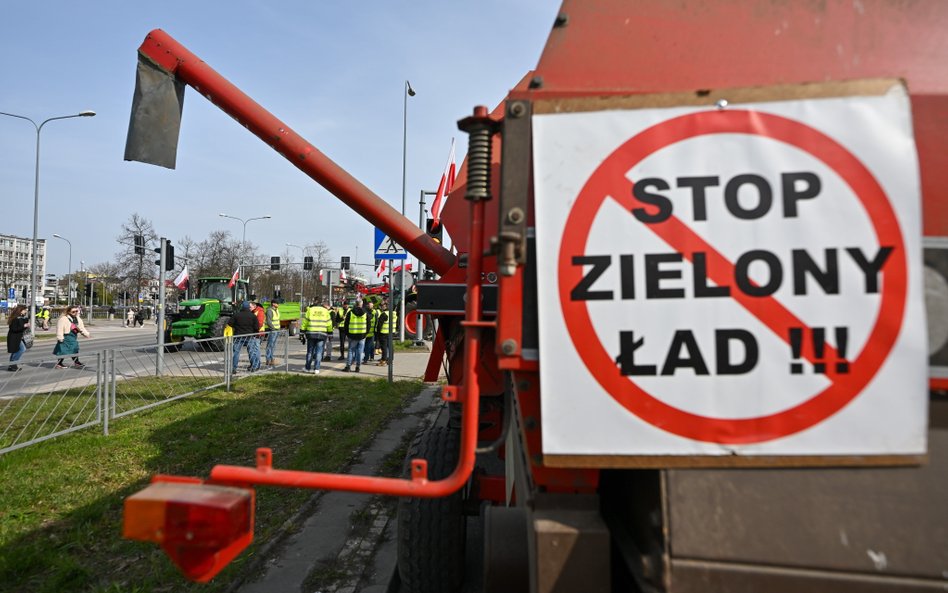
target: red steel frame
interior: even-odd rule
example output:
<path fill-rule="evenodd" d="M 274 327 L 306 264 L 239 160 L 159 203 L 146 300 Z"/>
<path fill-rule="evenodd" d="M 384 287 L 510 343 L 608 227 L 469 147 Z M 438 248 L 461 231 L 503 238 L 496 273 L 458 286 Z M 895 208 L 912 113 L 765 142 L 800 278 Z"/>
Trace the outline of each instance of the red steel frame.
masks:
<path fill-rule="evenodd" d="M 439 274 L 444 275 L 456 264 L 456 257 L 421 229 L 327 157 L 284 123 L 258 104 L 164 31 L 157 29 L 150 32 L 139 49 L 139 54 L 182 82 L 191 86 L 273 148 L 298 168 L 349 205 L 375 226 L 383 229 L 397 242 Z"/>
<path fill-rule="evenodd" d="M 179 80 L 193 87 L 308 175 L 346 203 L 441 275 L 447 274 L 455 267 L 456 257 L 283 123 L 162 30 L 155 30 L 149 33 L 139 50 L 140 55 Z M 474 249 L 469 255 L 467 275 L 467 299 L 464 329 L 463 379 L 460 385 L 445 387 L 443 398 L 463 403 L 460 457 L 457 468 L 445 479 L 430 481 L 427 477 L 427 463 L 424 459 L 411 460 L 411 479 L 383 478 L 273 469 L 271 449 L 258 448 L 256 468 L 220 465 L 211 469 L 210 482 L 244 486 L 263 485 L 313 488 L 417 497 L 444 497 L 465 486 L 473 471 L 478 435 L 478 414 L 480 391 L 478 376 L 482 329 L 495 326 L 493 322 L 483 321 L 479 310 L 483 256 L 481 250 Z M 485 202 L 475 200 L 471 205 L 471 235 L 475 245 L 484 242 Z"/>
<path fill-rule="evenodd" d="M 427 462 L 420 458 L 411 461 L 411 480 L 272 469 L 271 450 L 258 449 L 256 468 L 220 465 L 213 468 L 210 477 L 213 482 L 243 485 L 263 485 L 312 488 L 432 498 L 446 496 L 458 490 L 466 484 L 474 468 L 478 431 L 480 389 L 478 379 L 482 329 L 494 326 L 493 322 L 483 321 L 479 309 L 481 291 L 480 278 L 483 265 L 482 251 L 475 249 L 469 254 L 467 286 L 466 319 L 462 324 L 465 330 L 464 371 L 462 385 L 445 387 L 445 399 L 463 403 L 460 457 L 458 465 L 449 476 L 441 480 L 431 481 L 427 480 Z M 483 242 L 485 201 L 473 201 L 471 205 L 471 235 L 476 244 Z"/>

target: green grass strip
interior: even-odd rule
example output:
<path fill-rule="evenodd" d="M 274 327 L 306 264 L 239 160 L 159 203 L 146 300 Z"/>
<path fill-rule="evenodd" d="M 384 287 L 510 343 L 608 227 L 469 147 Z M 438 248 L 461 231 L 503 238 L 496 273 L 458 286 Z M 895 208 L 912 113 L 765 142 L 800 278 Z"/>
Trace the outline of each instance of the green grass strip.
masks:
<path fill-rule="evenodd" d="M 145 486 L 152 475 L 159 473 L 206 477 L 215 464 L 253 465 L 256 447 L 272 447 L 275 468 L 338 472 L 382 425 L 423 387 L 420 383 L 278 374 L 247 378 L 236 383 L 232 392 L 212 390 L 115 421 L 107 438 L 94 429 L 71 434 L 0 456 L 0 591 L 35 592 L 88 591 L 96 593 L 190 591 L 217 592 L 246 577 L 247 565 L 259 547 L 277 535 L 279 528 L 314 492 L 294 489 L 258 488 L 255 542 L 209 585 L 196 585 L 185 581 L 157 546 L 121 539 L 121 513 L 124 498 Z"/>

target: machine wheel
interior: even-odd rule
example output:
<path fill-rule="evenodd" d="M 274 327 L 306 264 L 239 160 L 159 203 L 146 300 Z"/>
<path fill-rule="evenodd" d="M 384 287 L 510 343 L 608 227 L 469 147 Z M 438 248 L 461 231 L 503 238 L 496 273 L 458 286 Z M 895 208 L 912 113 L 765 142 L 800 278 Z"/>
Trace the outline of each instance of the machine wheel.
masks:
<path fill-rule="evenodd" d="M 289 336 L 297 336 L 299 333 L 299 322 L 295 320 L 290 322 L 287 328 Z"/>
<path fill-rule="evenodd" d="M 450 593 L 460 588 L 464 574 L 466 519 L 463 513 L 463 493 L 459 491 L 449 496 L 441 498 L 400 498 L 398 505 L 398 541 L 397 562 L 403 593 Z M 412 459 L 422 458 L 428 461 L 428 477 L 432 480 L 444 478 L 455 468 L 459 457 L 460 433 L 454 429 L 439 426 L 429 428 L 417 434 L 405 460 L 405 474 L 410 475 L 410 463 Z"/>
<path fill-rule="evenodd" d="M 170 353 L 174 353 L 180 351 L 183 342 L 172 342 L 171 330 L 166 330 L 164 338 L 164 351 Z"/>
<path fill-rule="evenodd" d="M 216 338 L 222 338 L 224 333 L 224 329 L 229 321 L 229 317 L 221 316 L 215 322 L 211 330 L 211 337 Z M 206 352 L 207 351 L 220 352 L 224 350 L 224 344 L 222 339 L 200 342 Z"/>

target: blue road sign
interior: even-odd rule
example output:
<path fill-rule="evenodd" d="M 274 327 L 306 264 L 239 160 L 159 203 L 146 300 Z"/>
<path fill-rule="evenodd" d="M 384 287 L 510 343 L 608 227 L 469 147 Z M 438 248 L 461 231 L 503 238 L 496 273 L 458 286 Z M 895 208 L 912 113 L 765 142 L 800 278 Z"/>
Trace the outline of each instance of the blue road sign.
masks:
<path fill-rule="evenodd" d="M 375 259 L 407 259 L 408 255 L 405 249 L 394 241 L 392 238 L 387 235 L 379 228 L 375 228 L 375 236 L 374 240 L 375 250 Z"/>

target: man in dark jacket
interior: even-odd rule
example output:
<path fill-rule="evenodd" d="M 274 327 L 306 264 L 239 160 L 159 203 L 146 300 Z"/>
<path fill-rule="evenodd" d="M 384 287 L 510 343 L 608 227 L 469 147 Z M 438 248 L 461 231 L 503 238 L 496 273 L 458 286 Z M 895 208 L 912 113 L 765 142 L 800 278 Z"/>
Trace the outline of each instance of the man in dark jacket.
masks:
<path fill-rule="evenodd" d="M 252 348 L 260 328 L 257 316 L 252 312 L 248 301 L 243 301 L 237 313 L 230 318 L 228 325 L 233 328 L 234 340 L 232 372 L 236 374 L 238 370 L 239 358 L 241 349 L 246 345 L 247 348 L 251 372 L 258 370 L 260 366 L 259 353 L 259 348 Z"/>
<path fill-rule="evenodd" d="M 344 321 L 343 328 L 349 341 L 348 356 L 347 363 L 342 372 L 350 372 L 354 360 L 355 363 L 355 371 L 359 372 L 362 359 L 366 336 L 371 318 L 370 312 L 363 308 L 362 300 L 357 300 L 354 307 L 347 312 Z"/>
<path fill-rule="evenodd" d="M 346 331 L 344 327 L 345 320 L 349 311 L 349 307 L 348 302 L 344 302 L 341 308 L 336 308 L 337 317 L 334 323 L 336 327 L 338 327 L 339 332 L 340 354 L 337 360 L 344 360 L 346 353 Z"/>

